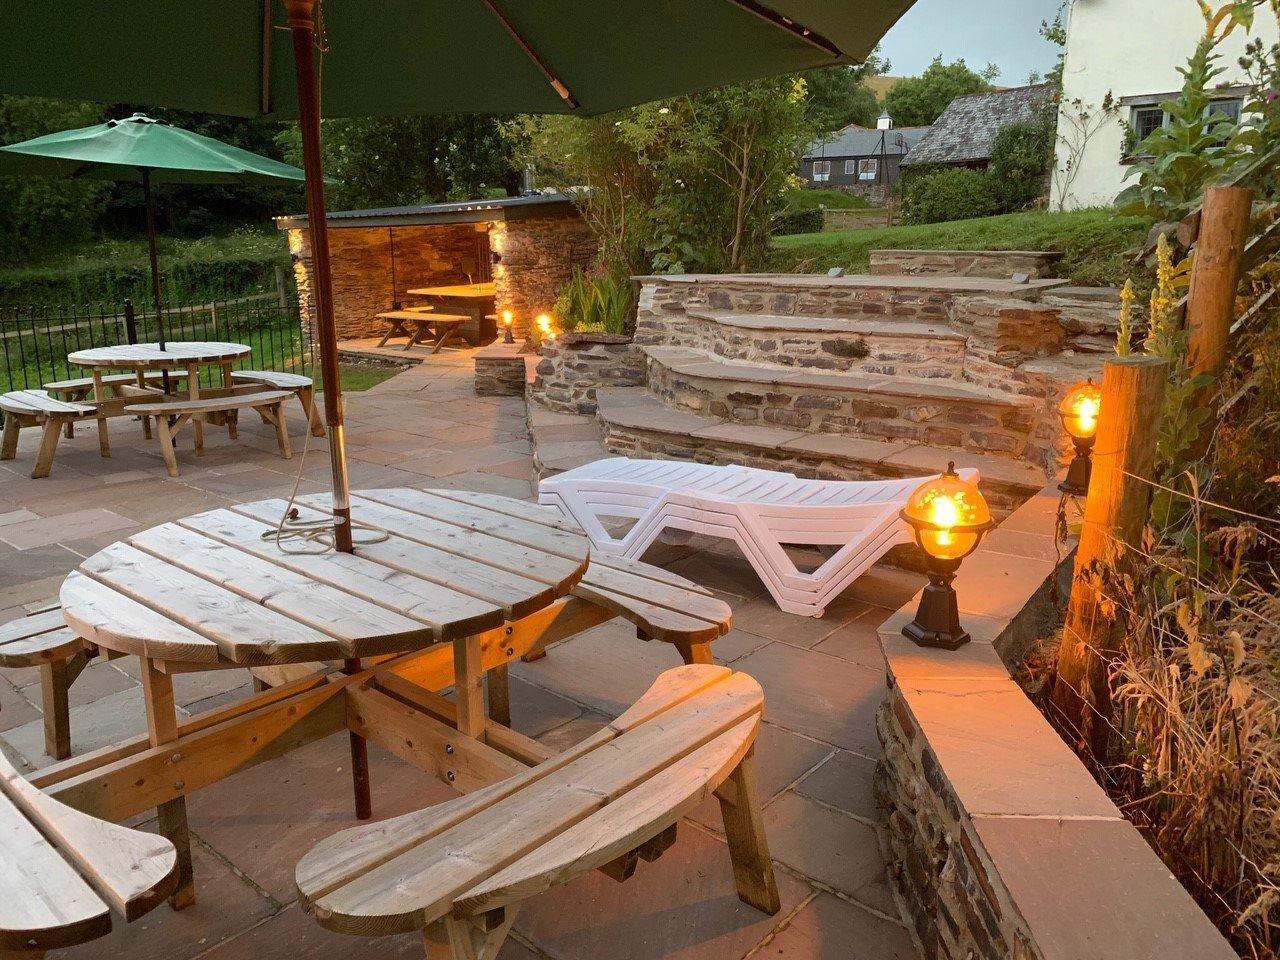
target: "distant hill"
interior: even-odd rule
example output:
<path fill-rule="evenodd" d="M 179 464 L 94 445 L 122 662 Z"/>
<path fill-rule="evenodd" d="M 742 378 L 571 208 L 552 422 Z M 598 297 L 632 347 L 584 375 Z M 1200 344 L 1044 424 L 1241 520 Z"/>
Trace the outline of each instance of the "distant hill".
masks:
<path fill-rule="evenodd" d="M 882 101 L 884 96 L 893 85 L 905 78 L 897 76 L 883 75 L 876 75 L 868 78 L 867 83 L 878 99 Z"/>

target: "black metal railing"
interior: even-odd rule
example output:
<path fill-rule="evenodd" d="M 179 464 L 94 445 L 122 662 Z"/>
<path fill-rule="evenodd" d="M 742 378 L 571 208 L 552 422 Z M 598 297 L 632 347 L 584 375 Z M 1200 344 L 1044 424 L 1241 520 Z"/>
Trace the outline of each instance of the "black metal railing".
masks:
<path fill-rule="evenodd" d="M 153 310 L 128 300 L 118 304 L 69 305 L 48 307 L 0 307 L 0 392 L 41 387 L 45 383 L 88 375 L 67 362 L 68 354 L 92 347 L 156 341 L 157 329 Z M 251 352 L 235 364 L 237 368 L 279 370 L 309 374 L 312 348 L 303 331 L 296 299 L 281 291 L 203 303 L 165 306 L 163 313 L 166 341 L 222 341 L 249 345 Z M 209 370 L 202 376 L 213 377 L 218 372 Z"/>

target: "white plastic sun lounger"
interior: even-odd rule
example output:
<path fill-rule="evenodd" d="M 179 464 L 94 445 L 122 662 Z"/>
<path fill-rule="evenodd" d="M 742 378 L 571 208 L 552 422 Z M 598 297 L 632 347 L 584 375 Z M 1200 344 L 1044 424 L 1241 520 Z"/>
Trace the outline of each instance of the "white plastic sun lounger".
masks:
<path fill-rule="evenodd" d="M 930 477 L 861 481 L 803 480 L 791 474 L 737 466 L 713 466 L 675 461 L 614 458 L 595 461 L 540 482 L 540 504 L 556 507 L 586 532 L 595 548 L 608 554 L 638 559 L 663 531 L 676 530 L 735 540 L 782 610 L 820 618 L 828 604 L 895 545 L 912 542 L 911 530 L 898 515 L 912 491 Z M 783 545 L 834 546 L 835 552 L 811 572 L 802 572 L 788 556 Z M 624 534 L 614 537 L 601 520 L 612 518 L 636 521 Z M 977 469 L 958 471 L 967 480 L 978 482 Z"/>

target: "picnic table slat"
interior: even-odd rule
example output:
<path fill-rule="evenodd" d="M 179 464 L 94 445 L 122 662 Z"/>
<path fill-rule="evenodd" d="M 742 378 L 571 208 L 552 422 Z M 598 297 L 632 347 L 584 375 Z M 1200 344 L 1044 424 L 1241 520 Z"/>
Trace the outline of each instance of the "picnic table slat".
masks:
<path fill-rule="evenodd" d="M 449 640 L 501 625 L 504 619 L 502 610 L 496 605 L 392 568 L 366 562 L 352 555 L 338 554 L 282 553 L 271 540 L 262 539 L 276 529 L 275 523 L 229 510 L 217 510 L 182 520 L 179 524 L 249 554 L 333 587 L 353 593 L 372 603 L 401 612 L 431 626 L 438 640 Z"/>
<path fill-rule="evenodd" d="M 222 543 L 171 523 L 129 538 L 130 545 L 289 618 L 350 645 L 350 653 L 363 656 L 394 652 L 436 642 L 433 630 L 422 623 L 259 558 L 226 550 Z"/>
<path fill-rule="evenodd" d="M 219 647 L 213 640 L 172 621 L 163 615 L 79 571 L 73 571 L 64 581 L 60 594 L 64 615 L 71 627 L 87 640 L 107 649 L 135 655 L 192 663 L 216 663 L 220 658 Z"/>
<path fill-rule="evenodd" d="M 356 543 L 355 556 L 371 563 L 411 575 L 497 605 L 502 609 L 505 619 L 519 619 L 545 606 L 554 599 L 554 591 L 545 583 L 509 573 L 473 559 L 394 535 L 387 540 L 377 543 Z M 235 508 L 238 512 L 260 519 L 278 518 L 285 501 L 266 501 Z M 331 517 L 332 513 L 297 502 L 300 519 L 311 520 Z M 368 519 L 362 514 L 357 519 L 364 522 Z"/>
<path fill-rule="evenodd" d="M 557 556 L 576 559 L 591 548 L 589 541 L 584 534 L 554 529 L 533 522 L 497 512 L 483 505 L 471 505 L 448 500 L 429 491 L 401 488 L 359 491 L 360 498 L 400 509 L 449 524 L 487 534 L 522 545 L 532 546 Z"/>
<path fill-rule="evenodd" d="M 319 660 L 351 656 L 351 645 L 252 602 L 224 588 L 123 543 L 116 543 L 86 560 L 79 569 L 121 593 L 163 614 L 168 622 L 184 626 L 212 640 L 225 660 L 249 666 L 303 660 Z"/>

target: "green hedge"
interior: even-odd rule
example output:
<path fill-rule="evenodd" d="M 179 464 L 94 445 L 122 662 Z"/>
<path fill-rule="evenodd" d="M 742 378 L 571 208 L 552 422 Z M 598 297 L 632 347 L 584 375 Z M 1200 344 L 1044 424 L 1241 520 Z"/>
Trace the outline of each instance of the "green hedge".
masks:
<path fill-rule="evenodd" d="M 772 233 L 779 236 L 786 235 L 819 232 L 823 229 L 824 221 L 824 214 L 820 208 L 791 210 L 777 216 L 773 222 Z"/>
<path fill-rule="evenodd" d="M 903 188 L 902 221 L 911 224 L 925 224 L 985 217 L 999 212 L 1000 201 L 991 177 L 983 172 L 965 168 L 954 168 L 911 179 Z"/>

